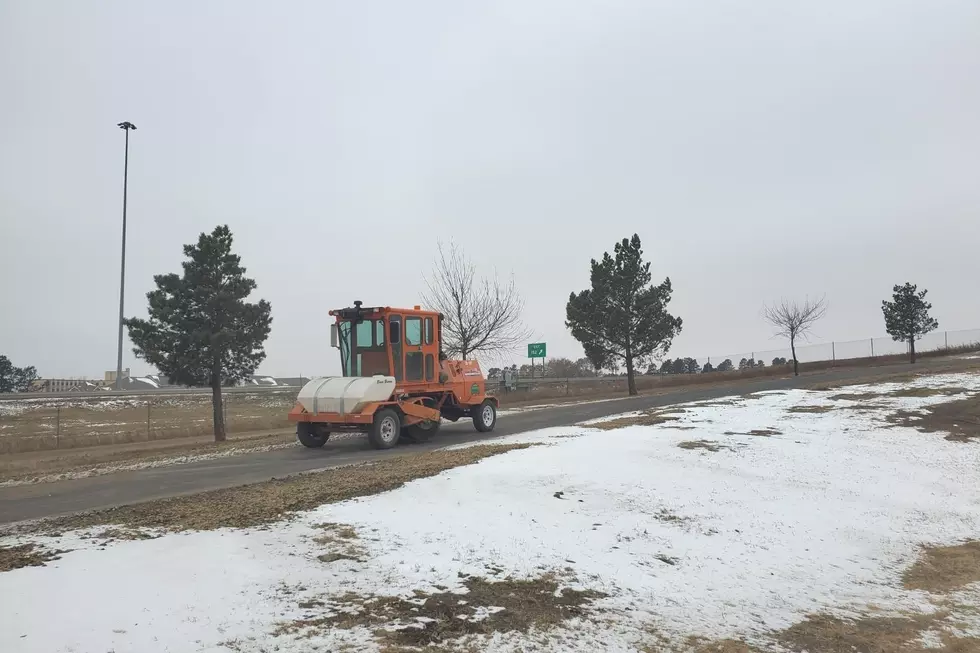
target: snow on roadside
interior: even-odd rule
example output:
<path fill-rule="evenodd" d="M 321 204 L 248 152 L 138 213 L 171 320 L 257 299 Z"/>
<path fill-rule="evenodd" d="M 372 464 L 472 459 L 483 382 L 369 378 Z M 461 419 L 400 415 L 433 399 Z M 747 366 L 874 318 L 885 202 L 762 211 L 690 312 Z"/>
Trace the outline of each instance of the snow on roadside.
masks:
<path fill-rule="evenodd" d="M 6 652 L 92 650 L 184 651 L 192 641 L 196 650 L 223 651 L 222 642 L 236 641 L 237 651 L 307 651 L 314 645 L 372 650 L 370 630 L 326 629 L 306 639 L 272 635 L 278 622 L 311 616 L 310 602 L 346 593 L 407 596 L 441 586 L 459 590 L 462 575 L 486 576 L 491 566 L 503 577 L 529 578 L 550 570 L 571 569 L 575 585 L 609 594 L 596 603 L 607 619 L 574 625 L 589 636 L 555 641 L 553 650 L 626 650 L 652 625 L 669 636 L 752 637 L 793 624 L 812 611 L 860 611 L 872 603 L 882 610 L 931 610 L 927 594 L 902 590 L 899 579 L 923 543 L 953 543 L 980 533 L 980 486 L 967 482 L 980 466 L 980 447 L 884 422 L 894 409 L 917 410 L 965 396 L 889 397 L 888 392 L 912 388 L 962 388 L 970 395 L 980 391 L 980 375 L 943 375 L 901 383 L 820 392 L 795 390 L 684 405 L 675 422 L 602 431 L 583 427 L 554 428 L 500 439 L 548 444 L 506 453 L 377 495 L 324 506 L 272 528 L 171 534 L 153 540 L 109 543 L 103 550 L 77 533 L 54 539 L 33 538 L 53 548 L 76 549 L 46 566 L 0 573 L 0 649 Z M 346 523 L 356 528 L 361 561 L 319 562 L 316 523 Z M 833 399 L 836 394 L 876 394 L 857 411 L 847 409 L 863 400 Z M 504 636 L 486 650 L 517 650 L 520 641 Z M 718 450 L 677 446 L 702 440 L 714 443 Z M 827 407 L 827 412 L 797 412 L 800 407 Z M 50 628 L 50 614 L 59 614 L 59 629 Z M 965 623 L 980 632 L 977 615 Z"/>

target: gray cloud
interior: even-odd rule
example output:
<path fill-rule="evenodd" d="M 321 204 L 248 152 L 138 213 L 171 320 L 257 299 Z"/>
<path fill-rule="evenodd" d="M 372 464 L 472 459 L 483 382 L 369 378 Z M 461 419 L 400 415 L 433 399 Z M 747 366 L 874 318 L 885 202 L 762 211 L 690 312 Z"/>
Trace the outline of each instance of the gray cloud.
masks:
<path fill-rule="evenodd" d="M 231 225 L 245 264 L 275 311 L 265 372 L 284 375 L 336 371 L 335 353 L 327 347 L 327 309 L 361 299 L 370 304 L 416 304 L 437 238 L 457 240 L 483 269 L 516 274 L 528 304 L 527 321 L 557 356 L 581 352 L 562 324 L 567 295 L 588 284 L 588 261 L 635 231 L 641 235 L 656 278 L 670 275 L 675 287 L 674 311 L 686 321 L 672 353 L 693 356 L 776 347 L 758 311 L 766 299 L 827 293 L 832 309 L 815 331 L 825 340 L 883 334 L 879 305 L 894 283 L 910 280 L 929 289 L 942 329 L 980 327 L 980 305 L 976 300 L 980 148 L 980 5 L 973 1 L 821 3 L 750 2 L 690 3 L 613 2 L 379 3 L 86 3 L 13 0 L 0 7 L 0 204 L 2 228 L 0 352 L 47 375 L 95 375 L 114 367 L 122 159 L 121 119 L 133 121 L 127 314 L 142 315 L 153 274 L 178 270 L 182 245 L 220 222 Z"/>

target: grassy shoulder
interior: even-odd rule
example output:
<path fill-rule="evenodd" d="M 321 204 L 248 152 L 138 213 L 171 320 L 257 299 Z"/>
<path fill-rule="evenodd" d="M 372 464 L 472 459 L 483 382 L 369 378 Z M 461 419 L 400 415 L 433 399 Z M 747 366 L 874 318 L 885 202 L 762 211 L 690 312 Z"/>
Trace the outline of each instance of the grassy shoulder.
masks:
<path fill-rule="evenodd" d="M 136 466 L 151 466 L 181 462 L 186 458 L 237 455 L 287 446 L 295 442 L 295 429 L 231 434 L 226 442 L 216 443 L 210 435 L 170 440 L 164 440 L 74 449 L 42 451 L 0 455 L 0 484 L 14 483 L 56 481 L 83 475 L 97 475 L 130 469 Z"/>
<path fill-rule="evenodd" d="M 321 505 L 393 490 L 415 479 L 430 477 L 452 468 L 476 463 L 487 457 L 532 446 L 528 444 L 485 444 L 450 450 L 440 450 L 388 457 L 375 462 L 330 469 L 325 471 L 298 475 L 259 483 L 125 506 L 36 522 L 16 527 L 16 532 L 40 534 L 100 526 L 159 529 L 169 531 L 254 527 L 286 519 L 293 513 L 310 510 Z"/>

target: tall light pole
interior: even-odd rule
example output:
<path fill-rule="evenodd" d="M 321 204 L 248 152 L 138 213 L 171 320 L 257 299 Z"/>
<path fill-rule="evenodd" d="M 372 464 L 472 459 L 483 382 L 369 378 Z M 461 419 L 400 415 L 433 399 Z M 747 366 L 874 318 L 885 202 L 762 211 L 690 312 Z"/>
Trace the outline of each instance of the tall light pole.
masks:
<path fill-rule="evenodd" d="M 122 387 L 122 366 L 124 319 L 124 301 L 126 246 L 127 208 L 128 162 L 128 154 L 129 132 L 138 128 L 132 123 L 127 121 L 119 123 L 117 126 L 125 131 L 125 148 L 122 225 L 121 268 L 120 283 L 119 306 L 117 365 L 114 388 L 119 391 Z"/>

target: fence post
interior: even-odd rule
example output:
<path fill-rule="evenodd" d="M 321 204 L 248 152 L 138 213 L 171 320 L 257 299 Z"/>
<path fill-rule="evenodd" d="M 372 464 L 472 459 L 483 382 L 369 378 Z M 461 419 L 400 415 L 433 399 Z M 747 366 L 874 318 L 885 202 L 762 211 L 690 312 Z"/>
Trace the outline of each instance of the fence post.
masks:
<path fill-rule="evenodd" d="M 875 357 L 874 350 L 873 338 L 870 339 L 871 347 L 871 357 L 873 358 Z"/>
<path fill-rule="evenodd" d="M 948 331 L 945 331 L 944 334 L 945 349 L 948 351 L 949 347 L 948 342 Z"/>
<path fill-rule="evenodd" d="M 151 403 L 149 400 L 147 403 L 147 416 L 146 423 L 147 441 L 151 440 L 150 439 L 151 417 Z"/>
<path fill-rule="evenodd" d="M 835 346 L 835 342 L 833 340 L 832 342 L 832 362 L 836 362 Z"/>
<path fill-rule="evenodd" d="M 57 407 L 56 428 L 56 448 L 60 448 L 60 419 L 61 407 L 59 406 Z"/>

